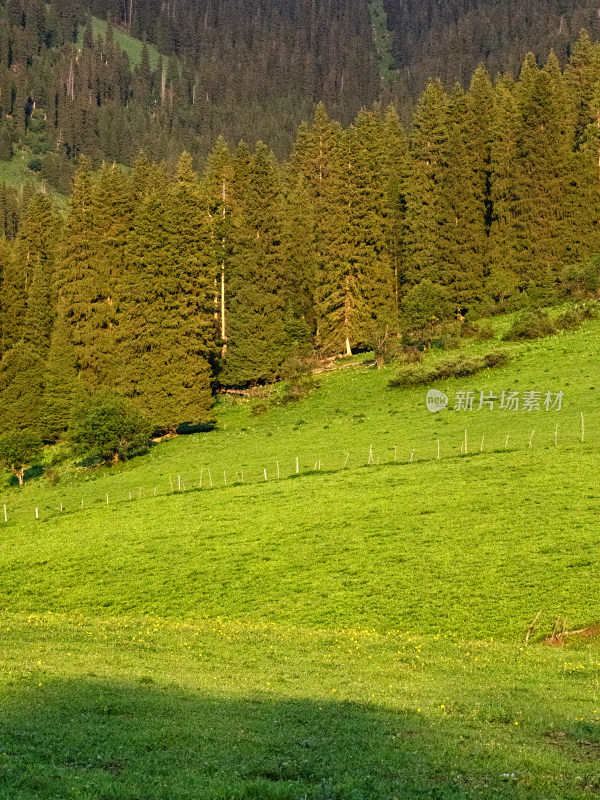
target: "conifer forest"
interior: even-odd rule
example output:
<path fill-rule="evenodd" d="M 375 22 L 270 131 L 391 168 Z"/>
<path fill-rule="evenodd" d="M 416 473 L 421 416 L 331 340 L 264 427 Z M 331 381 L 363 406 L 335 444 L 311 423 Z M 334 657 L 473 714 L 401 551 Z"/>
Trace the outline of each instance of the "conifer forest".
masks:
<path fill-rule="evenodd" d="M 435 2 L 291 1 L 164 3 L 5 0 L 0 21 L 0 164 L 22 159 L 35 182 L 0 189 L 0 431 L 35 430 L 49 443 L 64 437 L 74 405 L 104 390 L 129 398 L 160 432 L 212 423 L 213 394 L 222 387 L 241 388 L 283 377 L 311 354 L 330 355 L 370 349 L 380 352 L 402 332 L 405 304 L 418 287 L 439 290 L 452 317 L 471 318 L 545 303 L 577 290 L 597 267 L 594 257 L 600 250 L 600 51 L 596 8 L 585 2 L 572 3 L 568 14 L 555 2 L 506 3 L 453 0 L 438 15 Z M 141 43 L 137 60 L 117 43 L 117 31 Z"/>

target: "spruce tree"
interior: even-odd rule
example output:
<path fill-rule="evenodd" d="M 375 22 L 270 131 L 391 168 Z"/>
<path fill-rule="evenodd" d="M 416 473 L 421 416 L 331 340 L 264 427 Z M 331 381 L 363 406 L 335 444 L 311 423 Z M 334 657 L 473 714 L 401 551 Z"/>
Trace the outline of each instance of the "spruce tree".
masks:
<path fill-rule="evenodd" d="M 325 246 L 321 262 L 317 292 L 320 342 L 327 351 L 350 353 L 355 346 L 372 346 L 378 329 L 394 326 L 394 274 L 389 254 L 386 249 L 387 187 L 385 172 L 381 167 L 385 160 L 381 118 L 374 112 L 361 111 L 352 126 L 344 133 L 342 146 L 332 172 L 335 188 L 329 213 L 323 224 Z"/>
<path fill-rule="evenodd" d="M 421 97 L 413 117 L 409 148 L 409 170 L 405 187 L 406 209 L 406 281 L 413 286 L 428 277 L 433 283 L 443 283 L 449 278 L 444 273 L 447 262 L 447 242 L 441 238 L 442 228 L 452 223 L 452 216 L 443 187 L 448 164 L 449 114 L 447 97 L 440 82 L 430 82 Z"/>
<path fill-rule="evenodd" d="M 0 305 L 0 314 L 2 339 L 0 352 L 5 353 L 23 337 L 27 307 L 27 295 L 28 291 L 27 278 L 23 260 L 17 252 L 15 245 L 1 238 L 0 243 L 0 258 L 2 265 L 2 301 Z"/>
<path fill-rule="evenodd" d="M 43 394 L 44 363 L 34 347 L 30 342 L 19 341 L 4 355 L 0 364 L 0 433 L 17 430 L 29 430 L 39 433 L 41 426 L 41 406 L 40 399 Z"/>
<path fill-rule="evenodd" d="M 226 142 L 223 137 L 219 137 L 207 160 L 205 179 L 205 193 L 208 219 L 210 223 L 213 255 L 218 271 L 214 278 L 213 311 L 217 336 L 221 339 L 222 355 L 226 352 L 228 335 L 227 326 L 227 311 L 229 291 L 229 280 L 233 245 L 232 232 L 232 223 L 235 203 L 234 190 L 235 170 L 232 155 Z"/>
<path fill-rule="evenodd" d="M 483 98 L 475 93 L 466 95 L 459 87 L 454 90 L 449 102 L 448 117 L 447 167 L 443 177 L 444 204 L 447 208 L 448 216 L 446 224 L 441 226 L 439 232 L 444 260 L 440 273 L 440 282 L 449 288 L 452 298 L 463 309 L 482 297 L 487 257 L 488 233 L 487 219 L 489 203 L 488 194 L 489 138 L 486 134 L 485 118 L 479 115 L 491 112 L 489 92 L 485 92 L 487 99 L 487 110 L 483 109 Z M 480 73 L 477 88 L 479 95 L 485 88 L 485 75 Z"/>
<path fill-rule="evenodd" d="M 55 269 L 56 251 L 59 232 L 59 219 L 49 199 L 41 193 L 32 199 L 27 210 L 20 239 L 20 251 L 27 250 L 28 271 L 31 275 L 31 281 L 28 291 L 27 308 L 23 338 L 35 346 L 42 357 L 47 353 L 50 343 L 50 337 L 56 311 L 57 295 Z"/>
<path fill-rule="evenodd" d="M 523 248 L 514 252 L 516 271 L 530 286 L 545 286 L 549 292 L 560 271 L 565 252 L 566 228 L 564 221 L 564 203 L 570 150 L 572 145 L 572 134 L 565 111 L 566 102 L 563 78 L 555 55 L 551 54 L 545 67 L 540 70 L 531 54 L 525 60 L 517 89 L 519 124 L 517 143 L 517 157 L 516 190 L 519 210 L 517 225 Z"/>
<path fill-rule="evenodd" d="M 263 143 L 258 143 L 255 154 L 250 157 L 245 146 L 239 147 L 235 159 L 236 170 L 235 193 L 237 198 L 233 237 L 233 249 L 229 283 L 227 352 L 219 380 L 229 385 L 245 385 L 252 382 L 268 380 L 279 375 L 287 354 L 284 321 L 284 278 L 281 254 L 281 230 L 278 169 L 273 155 Z"/>
<path fill-rule="evenodd" d="M 519 282 L 519 277 L 516 271 L 516 261 L 515 254 L 526 246 L 522 239 L 518 223 L 519 211 L 519 195 L 517 177 L 517 167 L 519 114 L 514 81 L 505 77 L 496 82 L 490 167 L 490 185 L 491 213 L 489 241 L 489 268 L 486 283 L 486 293 L 493 298 L 500 299 L 506 292 L 510 295 Z"/>
<path fill-rule="evenodd" d="M 211 253 L 208 223 L 201 213 L 204 205 L 188 156 L 184 154 L 181 159 L 177 184 L 158 196 L 152 192 L 138 205 L 127 249 L 127 261 L 119 287 L 122 323 L 119 327 L 119 347 L 123 360 L 121 390 L 163 430 L 173 430 L 183 424 L 205 424 L 213 419 L 208 357 L 213 329 L 210 311 L 210 293 L 214 284 L 214 268 Z"/>
<path fill-rule="evenodd" d="M 97 240 L 93 217 L 91 167 L 89 160 L 81 158 L 74 180 L 70 208 L 59 246 L 60 266 L 58 277 L 58 290 L 70 328 L 70 333 L 84 387 L 90 391 L 101 385 L 104 377 L 97 372 L 97 348 L 93 306 L 98 297 L 97 278 L 93 262 L 97 249 Z"/>
<path fill-rule="evenodd" d="M 600 249 L 600 186 L 599 175 L 600 135 L 598 110 L 600 99 L 600 46 L 592 42 L 584 30 L 572 48 L 569 63 L 565 71 L 565 84 L 573 136 L 573 148 L 569 158 L 568 175 L 565 200 L 566 250 L 565 256 L 567 263 L 579 262 L 588 255 Z"/>
<path fill-rule="evenodd" d="M 41 414 L 41 430 L 43 438 L 48 441 L 55 442 L 64 437 L 69 426 L 73 410 L 83 399 L 84 394 L 81 381 L 78 376 L 76 356 L 70 337 L 70 326 L 64 313 L 60 308 L 54 323 L 48 354 L 45 362 L 44 381 L 44 390 Z"/>
<path fill-rule="evenodd" d="M 385 145 L 385 177 L 387 200 L 386 228 L 385 232 L 386 246 L 394 276 L 393 284 L 394 298 L 394 316 L 398 317 L 400 306 L 400 296 L 401 286 L 405 280 L 406 249 L 405 244 L 406 209 L 406 183 L 408 171 L 408 138 L 394 107 L 390 107 L 385 111 L 382 129 Z"/>
<path fill-rule="evenodd" d="M 289 347 L 298 352 L 310 349 L 314 340 L 316 329 L 316 319 L 314 305 L 317 257 L 314 237 L 315 221 L 313 207 L 303 176 L 296 176 L 288 172 L 280 199 L 281 237 L 281 256 L 284 267 L 283 290 L 284 320 L 286 339 Z"/>

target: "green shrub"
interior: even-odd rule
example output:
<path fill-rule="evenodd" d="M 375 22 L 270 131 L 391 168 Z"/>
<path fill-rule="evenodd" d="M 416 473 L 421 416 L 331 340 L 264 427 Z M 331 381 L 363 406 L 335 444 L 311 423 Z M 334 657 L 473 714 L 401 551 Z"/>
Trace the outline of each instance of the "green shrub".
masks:
<path fill-rule="evenodd" d="M 570 308 L 558 315 L 555 319 L 551 319 L 548 314 L 539 310 L 529 310 L 522 313 L 503 337 L 503 341 L 514 341 L 535 339 L 554 334 L 562 330 L 577 330 L 585 320 L 595 318 L 598 314 L 598 302 L 590 301 Z"/>
<path fill-rule="evenodd" d="M 37 157 L 32 157 L 29 161 L 27 165 L 28 170 L 36 173 L 42 171 L 42 163 L 41 159 Z"/>
<path fill-rule="evenodd" d="M 412 387 L 431 383 L 439 380 L 457 377 L 464 377 L 475 374 L 486 369 L 503 366 L 509 363 L 511 356 L 509 352 L 504 350 L 496 350 L 481 356 L 457 356 L 440 360 L 432 364 L 405 365 L 400 368 L 395 378 L 391 380 L 389 385 L 394 388 Z"/>
<path fill-rule="evenodd" d="M 555 320 L 556 327 L 560 330 L 577 330 L 585 320 L 595 318 L 598 314 L 598 304 L 592 300 L 591 302 L 578 305 L 561 313 Z"/>
<path fill-rule="evenodd" d="M 145 452 L 148 448 L 153 430 L 153 425 L 123 397 L 101 394 L 81 406 L 75 411 L 68 433 L 68 439 L 75 453 L 90 463 L 116 462 L 120 459 L 126 459 Z"/>
<path fill-rule="evenodd" d="M 430 345 L 434 334 L 446 320 L 451 318 L 453 311 L 453 306 L 446 288 L 425 279 L 420 283 L 412 287 L 405 296 L 402 302 L 401 320 L 405 336 L 408 332 L 415 342 L 426 345 Z"/>
<path fill-rule="evenodd" d="M 415 364 L 423 362 L 424 355 L 423 351 L 416 345 L 404 345 L 401 350 L 396 359 L 398 363 L 407 364 Z"/>
<path fill-rule="evenodd" d="M 5 433 L 0 439 L 0 464 L 11 470 L 18 480 L 19 486 L 23 484 L 26 465 L 34 463 L 40 455 L 43 447 L 42 442 L 37 434 L 29 430 L 19 430 Z"/>
<path fill-rule="evenodd" d="M 503 337 L 503 341 L 514 341 L 529 340 L 551 335 L 557 332 L 557 326 L 549 317 L 547 313 L 537 310 L 526 310 L 516 319 L 512 326 Z"/>
<path fill-rule="evenodd" d="M 473 323 L 466 319 L 462 324 L 460 330 L 460 335 L 464 338 L 474 339 L 476 341 L 486 341 L 494 338 L 494 328 L 488 323 Z"/>
<path fill-rule="evenodd" d="M 505 366 L 509 363 L 512 357 L 508 351 L 500 349 L 499 350 L 491 351 L 483 356 L 483 360 L 486 368 L 493 368 Z"/>
<path fill-rule="evenodd" d="M 561 282 L 564 292 L 569 295 L 575 297 L 582 297 L 596 293 L 600 287 L 600 254 L 596 254 L 582 264 L 566 266 L 561 275 Z"/>

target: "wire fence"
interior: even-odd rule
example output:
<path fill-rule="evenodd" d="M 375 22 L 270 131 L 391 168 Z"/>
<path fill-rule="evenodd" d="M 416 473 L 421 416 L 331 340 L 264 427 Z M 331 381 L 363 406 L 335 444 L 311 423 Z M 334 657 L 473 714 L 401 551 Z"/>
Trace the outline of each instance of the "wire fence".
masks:
<path fill-rule="evenodd" d="M 34 520 L 45 521 L 91 509 L 110 508 L 120 504 L 146 501 L 193 492 L 228 490 L 237 487 L 255 486 L 294 479 L 317 473 L 330 475 L 356 469 L 396 466 L 401 467 L 427 462 L 436 463 L 504 452 L 539 451 L 577 445 L 600 446 L 600 438 L 595 431 L 586 431 L 584 418 L 581 414 L 581 429 L 574 434 L 573 429 L 562 432 L 559 426 L 537 430 L 533 426 L 526 436 L 523 430 L 491 434 L 466 428 L 460 438 L 444 439 L 438 438 L 403 445 L 373 444 L 359 452 L 345 449 L 334 454 L 319 455 L 317 447 L 310 456 L 300 455 L 271 459 L 245 467 L 219 468 L 206 464 L 200 465 L 193 475 L 191 470 L 174 473 L 155 481 L 155 485 L 113 489 L 95 494 L 88 489 L 77 493 L 77 488 L 71 484 L 68 491 L 50 499 L 44 498 L 38 502 L 29 494 L 25 499 L 14 495 L 2 502 L 0 510 L 0 525 L 18 524 Z"/>

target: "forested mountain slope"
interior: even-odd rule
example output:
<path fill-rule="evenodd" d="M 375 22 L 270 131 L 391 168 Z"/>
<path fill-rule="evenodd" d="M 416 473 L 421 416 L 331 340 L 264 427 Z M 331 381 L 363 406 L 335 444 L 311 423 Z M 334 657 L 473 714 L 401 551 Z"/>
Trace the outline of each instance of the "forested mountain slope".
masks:
<path fill-rule="evenodd" d="M 420 92 L 429 76 L 439 78 L 450 86 L 457 81 L 464 84 L 479 63 L 483 62 L 490 72 L 516 72 L 528 51 L 544 59 L 553 48 L 562 62 L 569 56 L 570 46 L 583 27 L 596 37 L 600 30 L 598 4 L 592 0 L 503 0 L 393 0 L 383 0 L 388 26 L 393 33 L 393 53 L 398 75 L 398 90 L 410 97 Z"/>
<path fill-rule="evenodd" d="M 486 0 L 451 0 L 444 2 L 405 0 L 210 0 L 157 2 L 153 0 L 54 0 L 49 5 L 36 0 L 5 0 L 0 5 L 0 161 L 19 155 L 32 172 L 40 172 L 53 187 L 68 192 L 74 158 L 85 153 L 96 166 L 105 160 L 131 165 L 142 148 L 151 159 L 175 164 L 183 148 L 201 162 L 221 134 L 230 143 L 264 141 L 281 158 L 290 154 L 298 124 L 310 117 L 317 102 L 323 102 L 331 115 L 346 126 L 363 106 L 394 103 L 402 121 L 407 123 L 429 77 L 440 78 L 449 90 L 456 80 L 466 87 L 476 66 L 483 60 L 492 77 L 501 70 L 516 75 L 526 53 L 531 50 L 543 63 L 553 47 L 564 66 L 570 54 L 570 45 L 584 25 L 594 39 L 600 31 L 596 5 L 589 0 L 565 4 L 549 0 L 497 4 Z"/>

